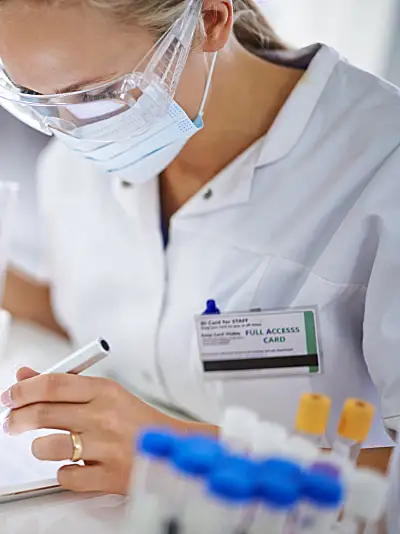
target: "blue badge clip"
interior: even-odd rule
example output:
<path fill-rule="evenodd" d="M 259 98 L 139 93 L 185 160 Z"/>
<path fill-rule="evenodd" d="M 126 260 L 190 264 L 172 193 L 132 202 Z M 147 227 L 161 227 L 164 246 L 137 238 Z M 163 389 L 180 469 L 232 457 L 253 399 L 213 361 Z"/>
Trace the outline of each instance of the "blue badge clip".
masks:
<path fill-rule="evenodd" d="M 206 304 L 206 309 L 203 313 L 202 315 L 218 315 L 221 313 L 216 304 L 215 300 L 208 300 Z"/>

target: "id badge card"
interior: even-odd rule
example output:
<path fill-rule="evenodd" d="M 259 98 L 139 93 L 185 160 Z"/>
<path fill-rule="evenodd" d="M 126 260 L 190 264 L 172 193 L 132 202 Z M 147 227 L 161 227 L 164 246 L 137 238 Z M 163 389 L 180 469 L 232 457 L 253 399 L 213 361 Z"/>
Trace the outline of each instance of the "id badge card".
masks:
<path fill-rule="evenodd" d="M 289 310 L 267 311 L 198 316 L 195 318 L 199 349 L 204 375 L 208 379 L 259 377 L 264 376 L 321 374 L 321 353 L 318 326 L 317 309 L 313 307 L 308 308 L 293 308 Z"/>

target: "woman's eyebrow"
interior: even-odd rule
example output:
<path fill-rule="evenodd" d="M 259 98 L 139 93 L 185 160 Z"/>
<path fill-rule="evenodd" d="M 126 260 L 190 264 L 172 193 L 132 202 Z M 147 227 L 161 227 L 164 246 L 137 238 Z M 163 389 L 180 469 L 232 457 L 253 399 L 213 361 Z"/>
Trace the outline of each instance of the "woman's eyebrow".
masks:
<path fill-rule="evenodd" d="M 78 91 L 104 83 L 107 83 L 107 80 L 111 80 L 118 77 L 118 73 L 114 72 L 110 74 L 105 76 L 104 76 L 83 80 L 79 82 L 75 83 L 63 88 L 55 90 L 55 94 L 70 93 Z"/>

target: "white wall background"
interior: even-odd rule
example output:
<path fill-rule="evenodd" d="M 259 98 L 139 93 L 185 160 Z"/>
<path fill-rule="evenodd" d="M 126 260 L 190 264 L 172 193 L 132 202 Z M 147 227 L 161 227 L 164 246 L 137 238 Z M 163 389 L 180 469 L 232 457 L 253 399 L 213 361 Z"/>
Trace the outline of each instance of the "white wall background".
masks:
<path fill-rule="evenodd" d="M 393 25 L 394 29 L 394 37 L 392 51 L 390 58 L 388 72 L 388 76 L 390 80 L 397 85 L 400 86 L 400 0 L 397 0 L 397 8 L 394 14 L 394 21 Z"/>
<path fill-rule="evenodd" d="M 11 248 L 11 258 L 16 265 L 25 267 L 29 272 L 39 273 L 41 268 L 39 251 L 40 241 L 36 203 L 35 180 L 35 169 L 37 157 L 47 141 L 47 137 L 37 132 L 20 122 L 7 112 L 0 108 L 0 157 L 1 167 L 0 180 L 7 181 L 17 181 L 20 185 L 19 201 L 17 205 L 17 212 L 14 224 Z"/>
<path fill-rule="evenodd" d="M 283 38 L 294 45 L 303 46 L 317 41 L 324 42 L 334 47 L 352 62 L 365 69 L 381 75 L 386 75 L 390 53 L 395 38 L 396 22 L 396 9 L 400 0 L 258 0 L 258 2 Z"/>

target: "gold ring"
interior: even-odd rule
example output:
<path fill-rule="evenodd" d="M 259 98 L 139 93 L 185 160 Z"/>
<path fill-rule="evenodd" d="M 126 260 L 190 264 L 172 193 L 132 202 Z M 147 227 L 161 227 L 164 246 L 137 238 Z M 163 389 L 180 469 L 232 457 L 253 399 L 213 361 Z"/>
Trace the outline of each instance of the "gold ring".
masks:
<path fill-rule="evenodd" d="M 72 442 L 73 448 L 73 452 L 72 456 L 71 461 L 75 463 L 81 461 L 83 456 L 83 445 L 82 440 L 79 434 L 71 432 L 70 434 Z"/>

